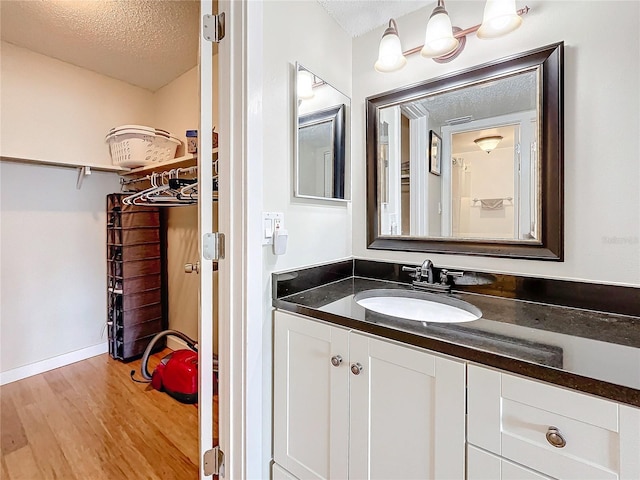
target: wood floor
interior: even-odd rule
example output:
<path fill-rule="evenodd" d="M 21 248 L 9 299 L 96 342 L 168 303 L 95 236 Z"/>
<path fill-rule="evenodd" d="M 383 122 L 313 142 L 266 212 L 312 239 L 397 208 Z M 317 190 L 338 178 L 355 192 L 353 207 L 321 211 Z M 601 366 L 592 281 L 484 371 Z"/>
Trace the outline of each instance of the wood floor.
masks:
<path fill-rule="evenodd" d="M 129 373 L 133 368 L 139 373 L 139 361 L 126 364 L 113 360 L 106 354 L 0 387 L 1 411 L 1 479 L 117 480 L 122 479 L 198 479 L 198 414 L 196 406 L 181 404 L 167 395 L 130 380 Z M 165 351 L 150 359 L 151 369 L 169 351 Z M 217 397 L 214 401 L 214 430 L 217 423 Z"/>

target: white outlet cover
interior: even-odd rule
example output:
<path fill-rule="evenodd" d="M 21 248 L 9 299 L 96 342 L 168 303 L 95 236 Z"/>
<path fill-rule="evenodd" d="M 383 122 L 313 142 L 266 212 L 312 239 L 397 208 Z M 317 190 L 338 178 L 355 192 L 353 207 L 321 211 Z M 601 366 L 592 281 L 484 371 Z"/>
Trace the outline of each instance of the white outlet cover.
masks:
<path fill-rule="evenodd" d="M 284 214 L 281 212 L 263 212 L 262 217 L 262 245 L 273 245 L 273 231 L 277 222 L 279 224 L 280 228 L 284 228 Z"/>

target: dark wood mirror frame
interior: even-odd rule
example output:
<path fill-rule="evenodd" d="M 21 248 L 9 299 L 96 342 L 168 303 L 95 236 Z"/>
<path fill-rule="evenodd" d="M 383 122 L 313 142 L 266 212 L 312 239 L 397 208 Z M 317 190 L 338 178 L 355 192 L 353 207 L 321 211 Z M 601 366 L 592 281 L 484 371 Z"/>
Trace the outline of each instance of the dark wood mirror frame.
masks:
<path fill-rule="evenodd" d="M 345 200 L 345 105 L 341 104 L 327 109 L 299 116 L 298 121 L 298 131 L 307 126 L 321 122 L 331 122 L 333 133 L 332 151 L 333 157 L 333 197 L 319 197 L 321 198 Z M 300 178 L 296 178 L 296 191 L 298 196 L 305 197 L 318 198 L 300 192 Z M 300 158 L 297 158 L 296 165 L 298 175 L 300 175 Z M 298 146 L 298 154 L 300 157 L 300 147 Z"/>
<path fill-rule="evenodd" d="M 563 103 L 563 51 L 564 43 L 560 42 L 548 46 L 412 85 L 366 98 L 367 215 L 367 232 L 368 248 L 372 249 L 471 255 L 558 261 L 563 261 L 564 246 L 563 235 L 564 226 L 563 209 L 564 120 Z M 541 242 L 530 242 L 457 239 L 446 238 L 406 237 L 398 238 L 379 235 L 377 151 L 378 125 L 378 109 L 440 91 L 452 89 L 515 73 L 525 69 L 541 66 L 540 105 L 540 130 L 542 137 L 539 141 L 541 177 L 540 198 Z"/>

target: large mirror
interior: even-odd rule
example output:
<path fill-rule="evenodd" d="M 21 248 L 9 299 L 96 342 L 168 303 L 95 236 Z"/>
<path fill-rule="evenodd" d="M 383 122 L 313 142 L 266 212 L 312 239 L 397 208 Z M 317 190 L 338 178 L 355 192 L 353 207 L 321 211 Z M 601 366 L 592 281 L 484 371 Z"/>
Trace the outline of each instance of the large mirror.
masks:
<path fill-rule="evenodd" d="M 295 136 L 296 140 L 294 178 L 294 196 L 299 197 L 343 201 L 350 200 L 350 159 L 348 145 L 349 134 L 348 130 L 350 107 L 350 99 L 316 74 L 296 63 Z"/>
<path fill-rule="evenodd" d="M 562 74 L 563 44 L 559 43 L 461 72 L 371 97 L 367 101 L 367 223 L 369 248 L 525 258 L 562 261 L 563 255 L 563 145 Z"/>

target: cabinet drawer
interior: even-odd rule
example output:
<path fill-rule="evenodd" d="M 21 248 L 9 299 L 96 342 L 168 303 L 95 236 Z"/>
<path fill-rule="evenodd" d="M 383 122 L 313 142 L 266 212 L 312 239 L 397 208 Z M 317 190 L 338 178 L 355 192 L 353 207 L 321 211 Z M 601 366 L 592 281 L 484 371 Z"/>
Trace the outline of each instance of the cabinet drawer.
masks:
<path fill-rule="evenodd" d="M 558 479 L 592 480 L 618 479 L 621 468 L 620 406 L 616 403 L 546 384 L 470 365 L 468 372 L 468 442 Z M 546 436 L 554 426 L 567 444 L 555 447 Z"/>
<path fill-rule="evenodd" d="M 499 457 L 469 445 L 467 453 L 467 460 L 468 464 L 467 471 L 467 480 L 553 480 L 551 478 Z"/>

